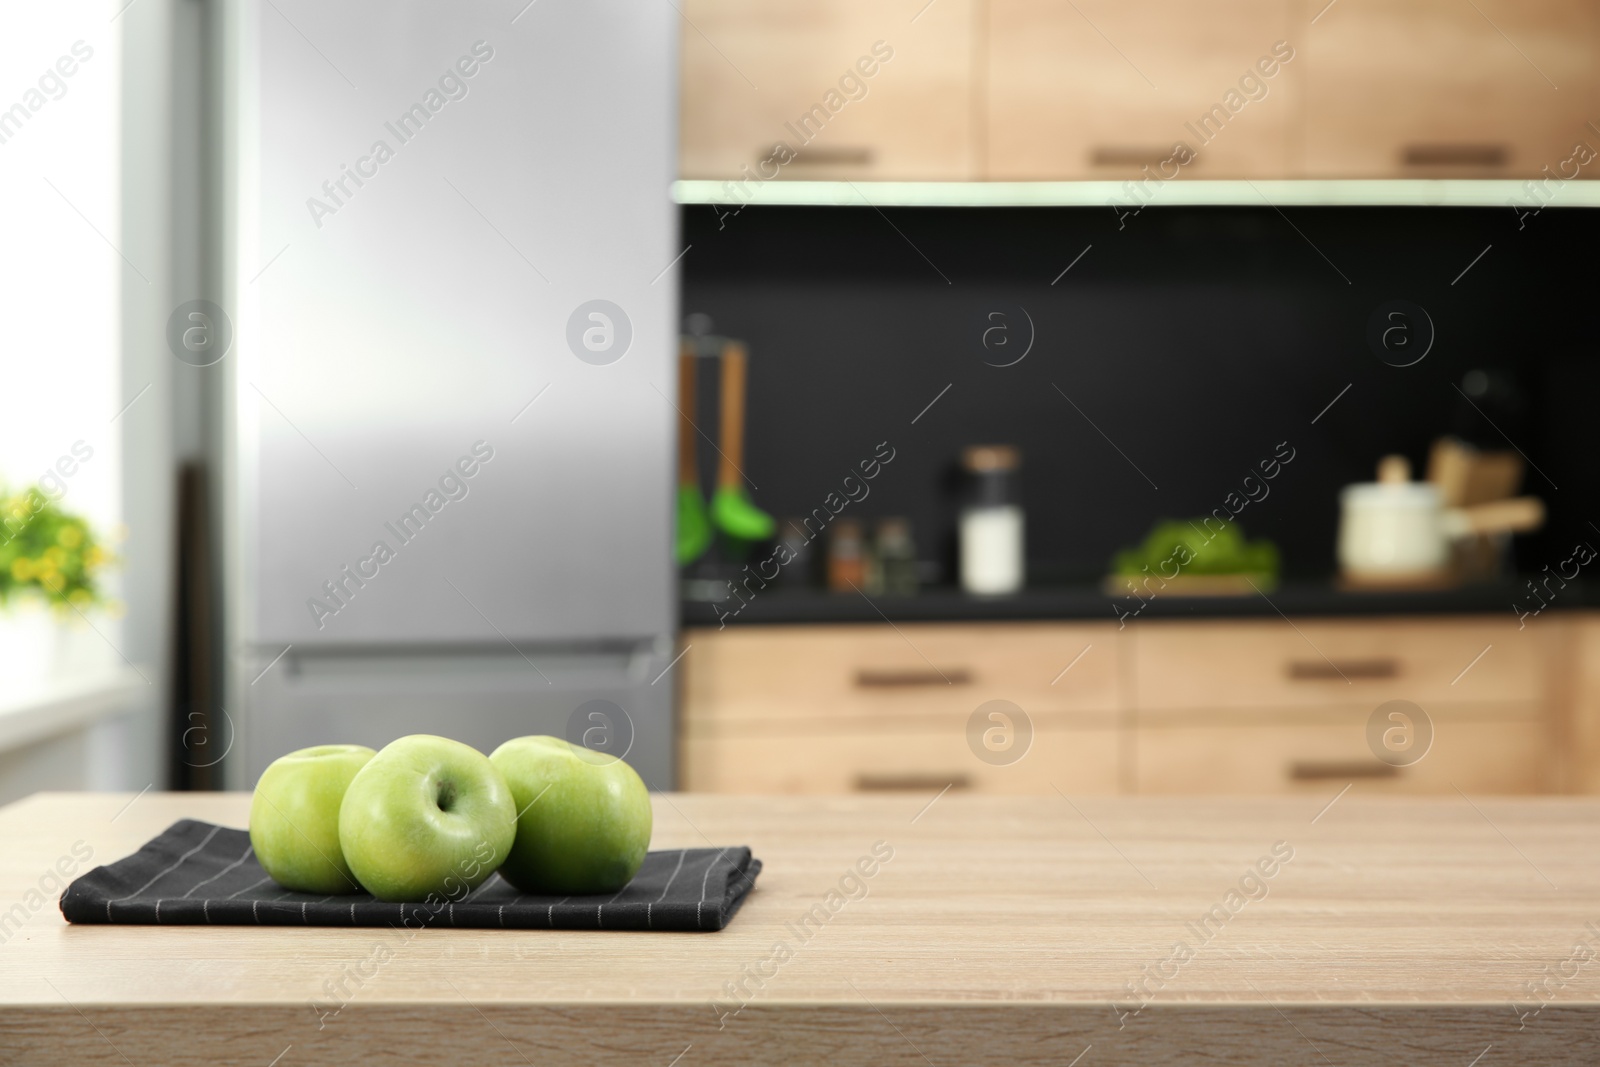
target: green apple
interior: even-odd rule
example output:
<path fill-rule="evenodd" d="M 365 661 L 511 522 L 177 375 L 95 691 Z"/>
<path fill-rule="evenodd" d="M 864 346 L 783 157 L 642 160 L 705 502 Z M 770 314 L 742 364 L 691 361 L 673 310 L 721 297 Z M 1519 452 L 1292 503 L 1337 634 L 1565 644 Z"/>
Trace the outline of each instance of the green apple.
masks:
<path fill-rule="evenodd" d="M 567 895 L 614 893 L 628 884 L 643 862 L 651 839 L 653 816 L 648 791 L 638 774 L 625 762 L 549 736 L 527 736 L 504 742 L 489 757 L 510 786 L 518 814 L 515 840 L 500 872 L 507 881 L 524 892 Z"/>
<path fill-rule="evenodd" d="M 386 901 L 421 901 L 433 894 L 456 901 L 495 872 L 510 849 L 516 832 L 516 810 L 510 789 L 499 771 L 481 752 L 463 743 L 438 736 L 420 734 L 403 737 L 382 748 L 357 774 L 346 791 L 339 817 L 339 842 L 356 878 L 373 896 Z"/>
<path fill-rule="evenodd" d="M 260 777 L 253 795 L 249 821 L 250 838 L 256 856 L 267 873 L 284 888 L 325 895 L 360 892 L 360 888 L 341 850 L 339 828 L 341 804 L 352 779 L 375 754 L 371 748 L 348 743 L 303 748 L 276 759 Z"/>

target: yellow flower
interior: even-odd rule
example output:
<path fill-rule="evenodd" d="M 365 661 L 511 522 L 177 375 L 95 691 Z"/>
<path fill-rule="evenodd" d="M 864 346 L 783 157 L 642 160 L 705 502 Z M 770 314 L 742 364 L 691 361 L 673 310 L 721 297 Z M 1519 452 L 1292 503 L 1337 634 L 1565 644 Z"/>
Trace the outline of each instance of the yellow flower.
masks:
<path fill-rule="evenodd" d="M 83 531 L 75 526 L 68 525 L 62 527 L 58 533 L 57 538 L 58 543 L 68 549 L 75 548 L 82 544 L 84 538 Z"/>
<path fill-rule="evenodd" d="M 66 554 L 60 547 L 52 546 L 43 551 L 42 557 L 50 569 L 55 570 L 61 568 L 66 561 Z"/>
<path fill-rule="evenodd" d="M 92 569 L 100 566 L 108 560 L 108 555 L 100 546 L 91 546 L 87 551 L 84 558 L 86 568 Z"/>
<path fill-rule="evenodd" d="M 19 557 L 11 564 L 11 574 L 14 580 L 21 582 L 29 581 L 34 573 L 34 561 L 25 557 Z"/>
<path fill-rule="evenodd" d="M 71 603 L 80 607 L 85 607 L 91 604 L 93 600 L 92 596 L 87 590 L 79 588 L 69 594 L 67 599 Z"/>

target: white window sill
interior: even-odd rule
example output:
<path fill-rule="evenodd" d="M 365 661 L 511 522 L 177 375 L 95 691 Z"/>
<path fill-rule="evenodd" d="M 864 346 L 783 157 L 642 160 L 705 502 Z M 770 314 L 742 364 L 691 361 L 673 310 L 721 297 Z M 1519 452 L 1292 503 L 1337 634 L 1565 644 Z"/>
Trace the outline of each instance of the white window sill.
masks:
<path fill-rule="evenodd" d="M 123 714 L 133 709 L 150 684 L 130 666 L 117 670 L 82 676 L 57 678 L 13 689 L 0 688 L 0 752 L 11 751 L 63 733 Z"/>

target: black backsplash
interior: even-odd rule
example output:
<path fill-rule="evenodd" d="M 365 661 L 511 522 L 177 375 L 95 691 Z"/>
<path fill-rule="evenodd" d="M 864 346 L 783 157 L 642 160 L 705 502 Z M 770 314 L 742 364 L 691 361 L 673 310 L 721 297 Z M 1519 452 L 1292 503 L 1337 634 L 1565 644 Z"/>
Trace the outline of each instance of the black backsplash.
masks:
<path fill-rule="evenodd" d="M 684 208 L 683 311 L 711 315 L 716 333 L 746 339 L 751 353 L 747 466 L 756 502 L 779 517 L 809 513 L 883 440 L 897 453 L 850 515 L 911 517 L 922 556 L 954 566 L 955 460 L 965 444 L 1008 442 L 1022 448 L 1030 582 L 1090 581 L 1104 574 L 1113 551 L 1140 540 L 1155 520 L 1210 513 L 1286 441 L 1295 458 L 1238 517 L 1246 534 L 1278 542 L 1288 577 L 1318 579 L 1333 573 L 1339 488 L 1371 478 L 1379 456 L 1403 452 L 1421 477 L 1430 441 L 1452 430 L 1487 448 L 1513 441 L 1532 461 L 1524 489 L 1545 498 L 1552 518 L 1543 532 L 1517 540 L 1521 570 L 1566 557 L 1575 540 L 1600 539 L 1592 433 L 1596 419 L 1595 268 L 1600 211 L 1555 208 L 1524 219 L 1508 208 L 1252 208 L 1153 208 L 1121 219 L 1111 209 L 794 207 Z M 1366 339 L 1376 311 L 1394 299 L 1424 307 L 1437 335 L 1425 359 L 1408 367 L 1386 365 Z M 1456 387 L 1471 369 L 1486 369 L 1516 384 L 1526 402 L 1471 408 Z M 1411 323 L 1413 345 L 1426 327 Z"/>

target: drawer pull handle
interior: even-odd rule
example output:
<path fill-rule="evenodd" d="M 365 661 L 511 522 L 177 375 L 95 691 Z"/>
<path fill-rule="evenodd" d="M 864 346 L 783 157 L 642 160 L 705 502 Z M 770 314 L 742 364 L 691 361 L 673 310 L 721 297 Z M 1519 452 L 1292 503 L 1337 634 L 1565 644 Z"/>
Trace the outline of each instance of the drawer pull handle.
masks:
<path fill-rule="evenodd" d="M 1295 761 L 1288 767 L 1288 776 L 1291 780 L 1302 781 L 1372 779 L 1387 779 L 1397 777 L 1402 769 L 1398 767 L 1375 761 Z"/>
<path fill-rule="evenodd" d="M 1406 166 L 1429 167 L 1453 166 L 1488 167 L 1504 167 L 1509 161 L 1509 152 L 1504 144 L 1407 144 L 1402 147 L 1402 160 Z"/>
<path fill-rule="evenodd" d="M 873 149 L 864 147 L 812 148 L 803 148 L 794 154 L 786 165 L 791 167 L 812 166 L 872 166 L 875 156 Z M 768 147 L 758 154 L 758 158 L 764 160 L 771 154 L 772 148 Z"/>
<path fill-rule="evenodd" d="M 856 671 L 855 684 L 862 688 L 900 688 L 970 684 L 972 680 L 971 672 L 963 668 L 954 668 L 941 671 L 936 669 L 922 670 L 885 670 L 863 669 Z"/>
<path fill-rule="evenodd" d="M 861 774 L 856 777 L 855 787 L 858 792 L 895 792 L 914 791 L 921 792 L 941 790 L 967 790 L 972 786 L 970 776 L 963 774 L 945 775 L 912 773 L 903 775 L 885 775 Z"/>
<path fill-rule="evenodd" d="M 1399 676 L 1399 663 L 1393 658 L 1377 658 L 1372 659 L 1335 661 L 1317 660 L 1290 661 L 1287 667 L 1287 675 L 1291 680 L 1304 681 L 1375 679 L 1387 679 Z"/>
<path fill-rule="evenodd" d="M 1102 145 L 1094 147 L 1090 153 L 1091 165 L 1097 167 L 1112 167 L 1138 169 L 1144 166 L 1155 167 L 1173 157 L 1174 149 L 1170 146 L 1164 148 L 1132 146 Z"/>

